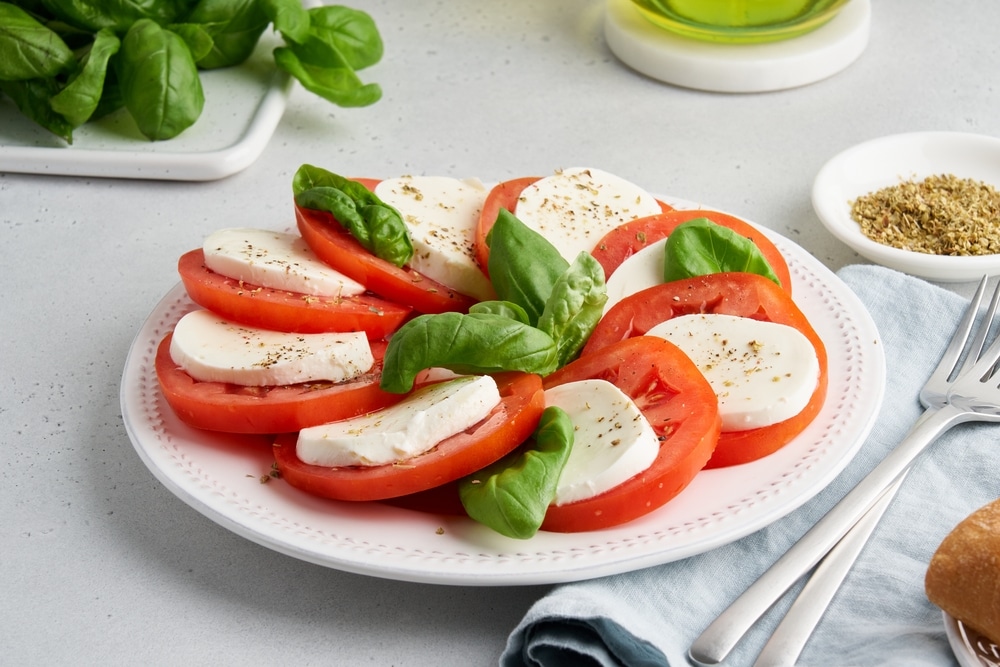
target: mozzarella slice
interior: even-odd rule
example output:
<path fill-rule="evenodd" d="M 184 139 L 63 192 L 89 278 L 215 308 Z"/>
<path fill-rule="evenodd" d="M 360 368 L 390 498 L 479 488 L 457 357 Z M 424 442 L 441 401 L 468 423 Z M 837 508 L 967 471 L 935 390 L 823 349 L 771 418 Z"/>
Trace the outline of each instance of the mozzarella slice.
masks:
<path fill-rule="evenodd" d="M 473 426 L 487 416 L 501 400 L 495 381 L 489 376 L 464 376 L 459 378 L 420 389 L 396 405 L 366 415 L 301 430 L 297 442 L 297 455 L 303 462 L 328 467 L 351 466 L 375 466 L 401 462 L 428 451 L 444 440 Z"/>
<path fill-rule="evenodd" d="M 735 316 L 715 314 L 697 314 L 673 318 L 650 329 L 646 335 L 660 336 L 676 344 L 695 362 L 717 394 L 723 431 L 739 431 L 771 425 L 793 417 L 805 408 L 816 388 L 819 376 L 819 364 L 814 347 L 802 333 L 790 326 Z"/>
<path fill-rule="evenodd" d="M 224 382 L 248 386 L 271 386 L 321 381 L 342 382 L 357 377 L 373 368 L 374 360 L 365 332 L 305 334 L 291 334 L 244 326 L 230 322 L 206 310 L 196 310 L 182 317 L 173 332 L 170 348 L 171 359 L 196 380 L 211 382 Z"/>
<path fill-rule="evenodd" d="M 474 249 L 476 228 L 488 189 L 479 181 L 472 179 L 461 180 L 448 177 L 406 176 L 381 181 L 373 191 L 382 201 L 398 210 L 408 230 L 414 249 L 414 254 L 409 264 L 411 268 L 463 294 L 482 300 L 495 298 L 491 285 L 475 259 Z"/>
<path fill-rule="evenodd" d="M 568 413 L 574 426 L 574 444 L 558 483 L 554 504 L 559 505 L 589 498 L 609 490 L 648 468 L 658 456 L 659 441 L 649 422 L 630 398 L 610 382 L 595 379 L 578 381 L 556 386 L 545 391 L 546 406 L 559 406 Z"/>
<path fill-rule="evenodd" d="M 564 170 L 536 182 L 524 189 L 513 212 L 519 220 L 545 237 L 567 261 L 572 262 L 580 252 L 590 252 L 604 235 L 616 227 L 632 220 L 660 213 L 661 208 L 655 197 L 636 185 L 620 177 L 597 169 L 574 168 Z"/>
<path fill-rule="evenodd" d="M 663 283 L 664 261 L 665 246 L 667 241 L 665 238 L 651 244 L 629 257 L 618 266 L 607 279 L 606 286 L 608 299 L 604 308 L 604 312 L 608 312 L 612 306 L 625 298 L 642 290 Z"/>
<path fill-rule="evenodd" d="M 302 238 L 295 234 L 248 228 L 229 228 L 214 232 L 205 239 L 203 246 L 206 267 L 218 274 L 259 286 L 317 296 L 352 296 L 362 294 L 365 290 L 364 286 L 336 271 L 318 259 Z"/>

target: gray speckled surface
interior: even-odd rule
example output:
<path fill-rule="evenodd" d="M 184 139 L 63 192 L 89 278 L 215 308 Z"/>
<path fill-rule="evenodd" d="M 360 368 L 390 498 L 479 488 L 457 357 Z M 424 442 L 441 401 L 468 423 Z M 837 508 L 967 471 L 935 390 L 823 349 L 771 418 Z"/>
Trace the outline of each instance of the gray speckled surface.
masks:
<path fill-rule="evenodd" d="M 638 75 L 618 62 L 602 41 L 600 0 L 443 0 L 410 3 L 362 0 L 346 3 L 372 13 L 387 43 L 384 61 L 363 75 L 383 85 L 386 97 L 374 107 L 348 110 L 327 106 L 296 87 L 277 131 L 257 163 L 220 182 L 195 183 L 0 174 L 0 220 L 7 281 L 0 340 L 0 414 L 6 469 L 0 491 L 0 537 L 2 541 L 0 647 L 6 664 L 207 664 L 494 665 L 507 634 L 545 587 L 495 588 L 438 587 L 361 577 L 298 561 L 240 538 L 189 508 L 158 483 L 135 454 L 122 425 L 117 389 L 132 337 L 157 300 L 176 282 L 175 260 L 218 226 L 291 224 L 290 178 L 306 161 L 351 175 L 383 177 L 406 173 L 476 176 L 486 181 L 546 173 L 563 166 L 595 166 L 632 179 L 652 191 L 710 204 L 779 231 L 835 269 L 859 259 L 822 229 L 808 202 L 813 177 L 824 161 L 853 144 L 882 135 L 921 130 L 955 130 L 999 136 L 1000 5 L 983 0 L 969 2 L 873 0 L 870 46 L 857 62 L 836 76 L 803 88 L 764 94 L 726 95 L 674 88 Z"/>

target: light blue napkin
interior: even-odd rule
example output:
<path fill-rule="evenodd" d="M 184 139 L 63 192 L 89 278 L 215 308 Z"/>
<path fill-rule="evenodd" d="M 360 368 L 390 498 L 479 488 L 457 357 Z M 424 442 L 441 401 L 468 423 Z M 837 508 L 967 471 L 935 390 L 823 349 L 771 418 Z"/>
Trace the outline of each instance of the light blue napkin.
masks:
<path fill-rule="evenodd" d="M 730 545 L 678 562 L 594 580 L 558 586 L 534 605 L 511 635 L 501 661 L 502 667 L 600 665 L 605 666 L 688 665 L 687 648 L 717 615 L 878 462 L 902 438 L 922 412 L 916 395 L 938 360 L 967 304 L 959 295 L 882 267 L 850 266 L 838 274 L 855 291 L 871 313 L 883 339 L 888 373 L 885 401 L 871 435 L 854 460 L 832 484 L 805 505 L 779 521 Z M 995 466 L 1000 457 L 1000 428 L 994 425 L 968 424 L 955 427 L 921 457 L 805 649 L 800 664 L 811 666 L 944 666 L 957 664 L 946 639 L 941 612 L 925 598 L 923 583 L 928 560 L 945 535 L 970 512 L 1000 496 L 1000 480 Z M 751 665 L 791 600 L 786 596 L 730 655 L 726 665 Z"/>

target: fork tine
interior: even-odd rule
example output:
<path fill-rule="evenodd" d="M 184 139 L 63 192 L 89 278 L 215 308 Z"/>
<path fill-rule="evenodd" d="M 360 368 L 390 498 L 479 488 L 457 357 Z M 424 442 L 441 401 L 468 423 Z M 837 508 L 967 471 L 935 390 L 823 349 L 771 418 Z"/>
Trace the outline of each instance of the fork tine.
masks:
<path fill-rule="evenodd" d="M 986 314 L 981 322 L 962 368 L 955 376 L 963 375 L 984 357 L 984 346 L 994 323 L 1000 297 L 1000 282 L 995 289 Z M 996 340 L 986 353 L 986 357 L 993 356 L 997 351 Z M 985 276 L 981 285 L 985 286 Z"/>
<path fill-rule="evenodd" d="M 954 374 L 957 369 L 974 323 L 986 288 L 988 276 L 984 276 L 979 283 L 977 290 L 956 329 L 941 359 L 933 372 L 926 385 L 928 387 L 944 387 Z"/>

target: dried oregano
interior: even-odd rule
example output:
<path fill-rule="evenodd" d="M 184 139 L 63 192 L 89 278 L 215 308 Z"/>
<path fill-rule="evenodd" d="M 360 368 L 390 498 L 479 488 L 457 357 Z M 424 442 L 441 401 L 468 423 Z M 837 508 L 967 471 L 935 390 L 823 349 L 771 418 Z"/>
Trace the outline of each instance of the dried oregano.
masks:
<path fill-rule="evenodd" d="M 930 176 L 920 181 L 907 180 L 860 197 L 851 203 L 851 214 L 867 237 L 881 244 L 903 249 L 937 255 L 983 255 L 1000 253 L 1000 193 L 993 187 L 980 181 L 946 174 Z"/>

